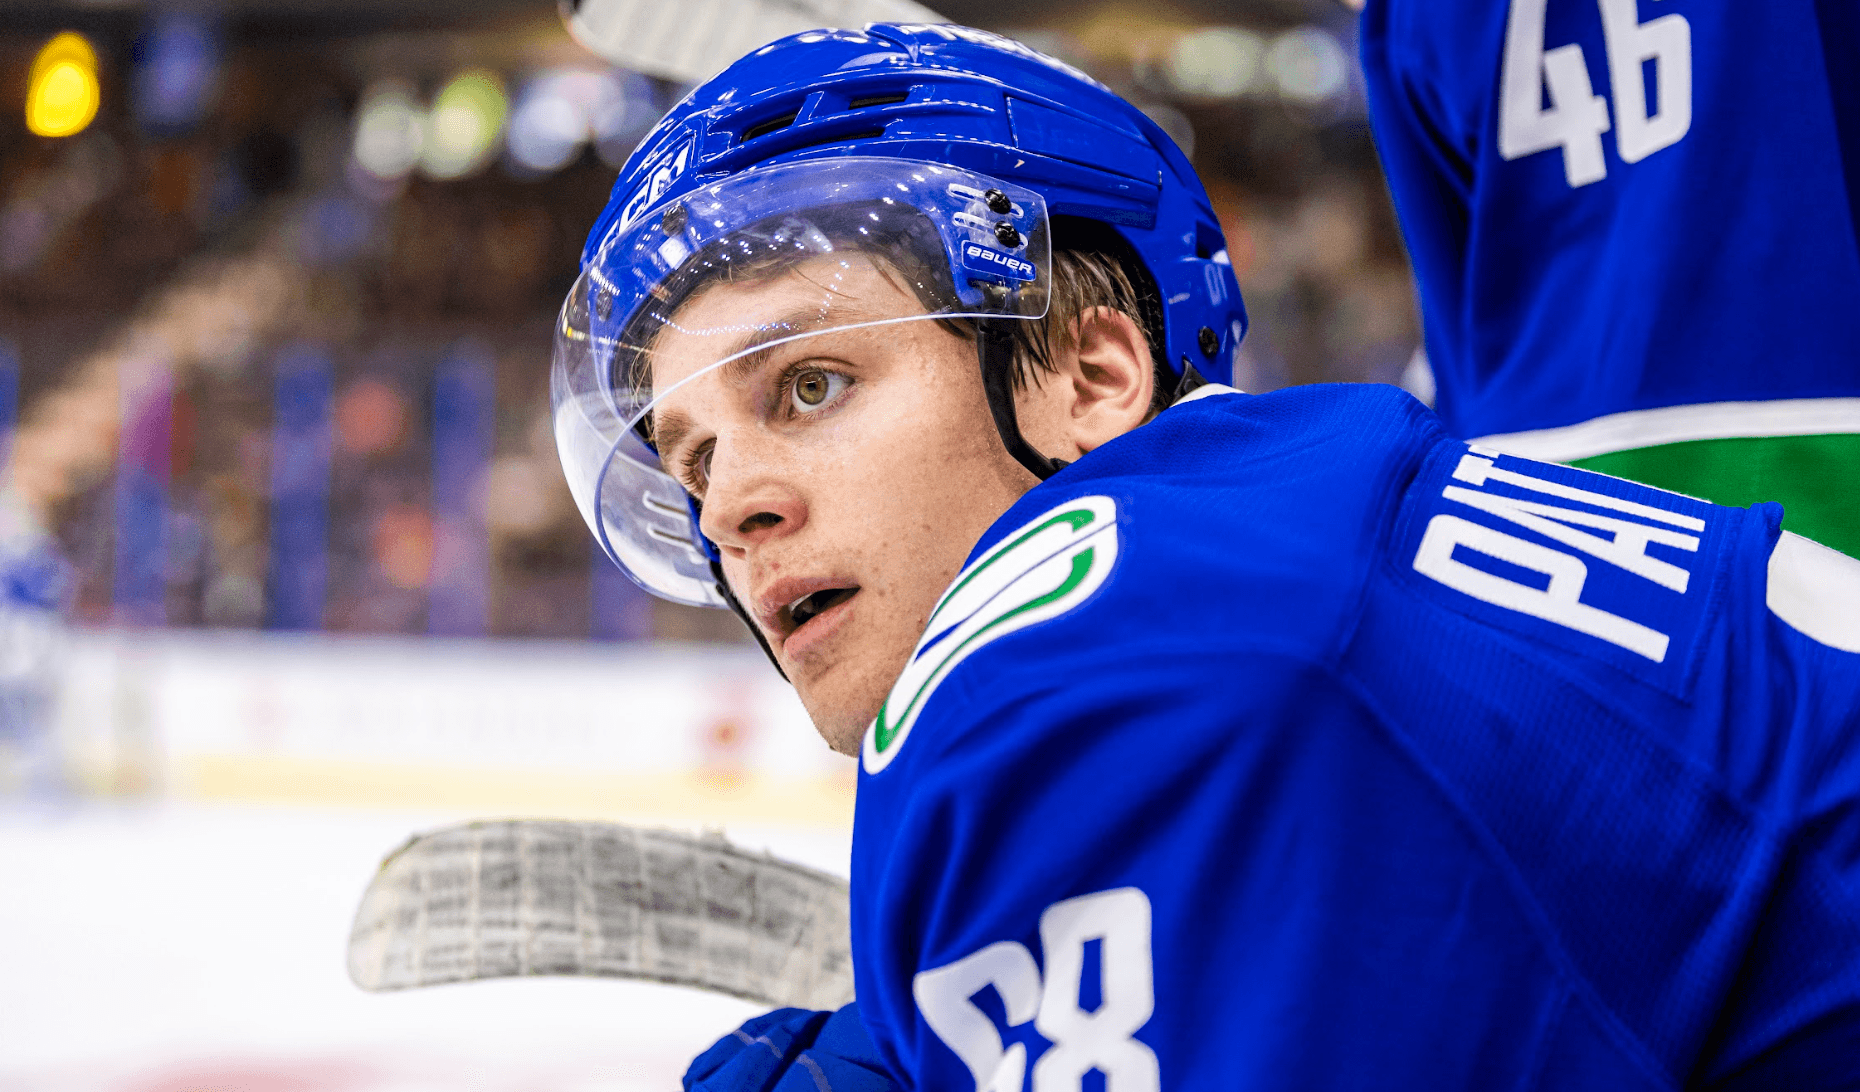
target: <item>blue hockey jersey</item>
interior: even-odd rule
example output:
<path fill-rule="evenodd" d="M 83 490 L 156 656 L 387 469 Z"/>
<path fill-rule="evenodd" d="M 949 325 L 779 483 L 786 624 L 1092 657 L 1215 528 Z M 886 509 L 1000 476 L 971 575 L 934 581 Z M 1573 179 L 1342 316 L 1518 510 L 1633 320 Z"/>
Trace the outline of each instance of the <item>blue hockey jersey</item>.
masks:
<path fill-rule="evenodd" d="M 1262 396 L 1212 392 L 1097 450 L 1030 492 L 988 532 L 943 600 L 864 744 L 854 839 L 852 923 L 858 1006 L 886 1065 L 907 1087 L 926 1089 L 1427 1089 L 1854 1088 L 1860 1077 L 1860 564 L 1779 530 L 1776 507 L 1723 508 L 1589 472 L 1502 456 L 1450 439 L 1427 409 L 1391 387 L 1302 387 Z"/>
<path fill-rule="evenodd" d="M 1474 437 L 1566 426 L 1607 415 L 1687 404 L 1860 397 L 1860 4 L 1847 0 L 1704 3 L 1692 0 L 1368 0 L 1361 23 L 1362 58 L 1375 137 L 1415 268 L 1441 415 L 1455 435 Z M 1838 408 L 1842 427 L 1789 424 L 1796 431 L 1856 432 L 1860 402 Z M 1733 428 L 1724 435 L 1772 435 L 1779 426 L 1765 417 L 1752 432 Z"/>

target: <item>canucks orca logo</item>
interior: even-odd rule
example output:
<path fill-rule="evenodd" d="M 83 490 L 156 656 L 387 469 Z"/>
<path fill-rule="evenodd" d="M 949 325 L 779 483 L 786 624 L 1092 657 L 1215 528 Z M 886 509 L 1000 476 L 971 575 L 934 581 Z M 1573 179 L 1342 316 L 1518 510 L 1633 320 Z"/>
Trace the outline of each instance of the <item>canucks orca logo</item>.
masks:
<path fill-rule="evenodd" d="M 1035 264 L 1002 251 L 976 242 L 965 242 L 962 248 L 962 264 L 968 271 L 986 276 L 1021 281 L 1031 281 L 1038 275 Z"/>
<path fill-rule="evenodd" d="M 865 736 L 862 758 L 868 775 L 880 772 L 896 755 L 932 693 L 960 661 L 999 637 L 1066 613 L 1092 595 L 1105 581 L 1117 557 L 1116 504 L 1107 496 L 1090 496 L 1058 505 L 1006 537 L 1002 543 L 965 568 L 939 602 L 914 653 Z"/>

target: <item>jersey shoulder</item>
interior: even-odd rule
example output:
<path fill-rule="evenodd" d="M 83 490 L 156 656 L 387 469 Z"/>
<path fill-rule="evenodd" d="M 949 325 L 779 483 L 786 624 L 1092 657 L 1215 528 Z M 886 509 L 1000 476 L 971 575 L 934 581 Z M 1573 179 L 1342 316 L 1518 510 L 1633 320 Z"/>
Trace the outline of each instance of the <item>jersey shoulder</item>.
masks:
<path fill-rule="evenodd" d="M 1478 445 L 1444 444 L 1416 477 L 1392 530 L 1387 574 L 1414 596 L 1441 607 L 1481 640 L 1513 638 L 1515 647 L 1528 658 L 1610 666 L 1621 674 L 1686 700 L 1726 618 L 1741 612 L 1746 629 L 1763 603 L 1769 552 L 1779 532 L 1781 510 L 1773 504 L 1738 510 L 1589 471 L 1512 457 Z"/>
<path fill-rule="evenodd" d="M 1394 388 L 1339 384 L 1252 396 L 1234 392 L 1178 406 L 1089 456 L 1031 492 L 990 529 L 935 609 L 926 631 L 866 738 L 866 771 L 880 771 L 921 721 L 947 737 L 985 720 L 994 727 L 1022 705 L 1020 692 L 1056 677 L 1107 709 L 1181 683 L 1182 673 L 1151 671 L 1152 651 L 1164 647 L 1220 673 L 1224 685 L 1244 685 L 1248 659 L 1230 654 L 1248 649 L 1318 665 L 1335 652 L 1405 485 L 1429 447 L 1445 440 L 1426 408 Z"/>

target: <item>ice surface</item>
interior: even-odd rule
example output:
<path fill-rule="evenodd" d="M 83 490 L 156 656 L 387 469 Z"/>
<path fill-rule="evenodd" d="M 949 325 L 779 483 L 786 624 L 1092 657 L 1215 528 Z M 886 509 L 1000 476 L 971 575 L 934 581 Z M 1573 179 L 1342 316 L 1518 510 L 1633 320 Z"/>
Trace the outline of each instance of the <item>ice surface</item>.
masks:
<path fill-rule="evenodd" d="M 524 1092 L 668 1091 L 695 1054 L 759 1009 L 749 1003 L 677 987 L 606 980 L 538 978 L 478 982 L 368 995 L 348 982 L 344 950 L 358 899 L 381 858 L 411 833 L 478 816 L 164 803 L 137 807 L 84 805 L 63 811 L 0 809 L 0 1089 L 71 1092 L 181 1092 L 185 1089 L 239 1089 L 243 1092 L 419 1092 L 448 1089 Z M 728 827 L 734 842 L 845 876 L 851 843 L 842 830 Z"/>

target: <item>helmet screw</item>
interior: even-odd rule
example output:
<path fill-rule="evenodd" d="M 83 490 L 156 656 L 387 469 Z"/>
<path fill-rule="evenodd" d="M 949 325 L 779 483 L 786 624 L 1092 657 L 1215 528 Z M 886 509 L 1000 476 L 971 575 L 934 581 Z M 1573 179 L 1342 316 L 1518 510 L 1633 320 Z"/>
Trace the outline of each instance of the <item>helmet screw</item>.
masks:
<path fill-rule="evenodd" d="M 1021 245 L 1022 239 L 1020 232 L 1010 223 L 1004 221 L 997 224 L 995 228 L 995 235 L 999 242 L 1004 246 L 1012 248 Z"/>
<path fill-rule="evenodd" d="M 1198 333 L 1198 345 L 1204 355 L 1210 358 L 1214 357 L 1219 350 L 1220 338 L 1210 327 L 1203 326 Z"/>
<path fill-rule="evenodd" d="M 663 232 L 668 236 L 680 234 L 684 231 L 688 221 L 688 212 L 686 207 L 682 202 L 674 205 L 665 212 L 662 218 L 661 225 Z"/>
<path fill-rule="evenodd" d="M 595 309 L 598 319 L 604 322 L 610 320 L 613 307 L 613 294 L 611 290 L 603 289 L 595 296 Z"/>
<path fill-rule="evenodd" d="M 998 214 L 1005 215 L 1012 211 L 1012 201 L 1002 190 L 991 188 L 983 193 L 983 197 L 989 209 Z"/>

